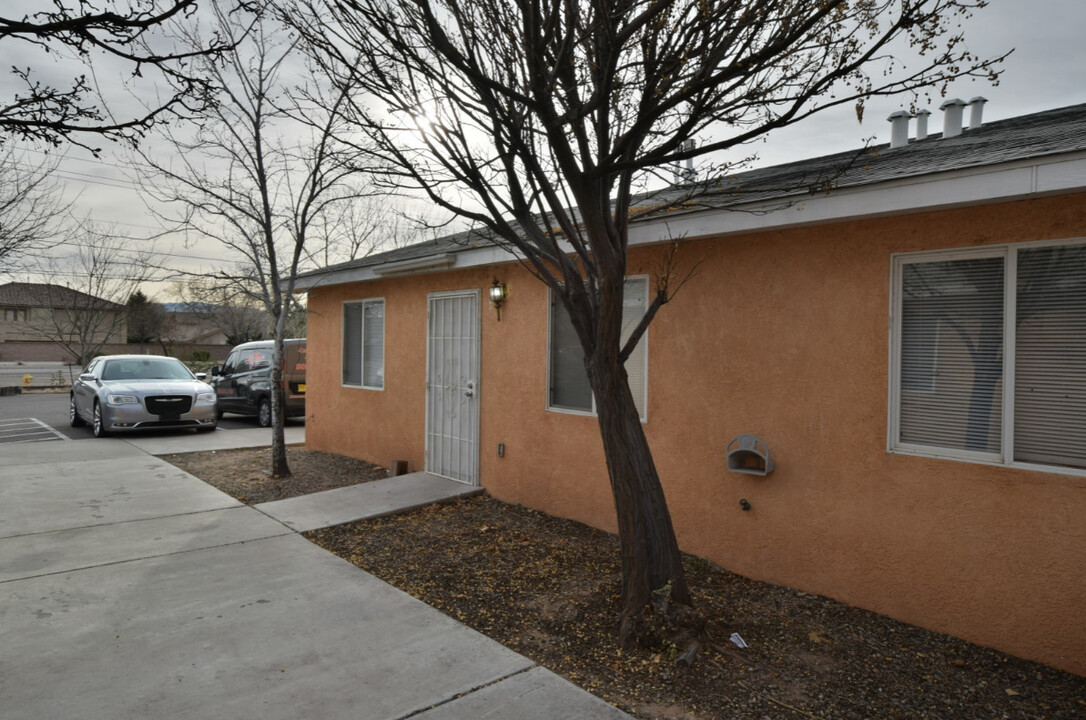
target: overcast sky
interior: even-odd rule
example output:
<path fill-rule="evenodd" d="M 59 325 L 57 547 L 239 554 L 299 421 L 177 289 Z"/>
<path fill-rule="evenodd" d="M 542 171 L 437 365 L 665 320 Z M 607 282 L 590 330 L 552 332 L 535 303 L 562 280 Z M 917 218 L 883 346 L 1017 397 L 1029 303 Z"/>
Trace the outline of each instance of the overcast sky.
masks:
<path fill-rule="evenodd" d="M 1086 44 L 1081 37 L 1086 24 L 1086 0 L 991 0 L 989 7 L 977 12 L 965 27 L 968 47 L 978 56 L 991 57 L 1014 48 L 997 88 L 986 83 L 965 81 L 951 87 L 947 96 L 968 100 L 978 94 L 988 98 L 984 119 L 989 121 L 1086 102 Z M 70 148 L 62 165 L 62 175 L 81 215 L 89 214 L 102 223 L 115 223 L 119 232 L 135 238 L 132 242 L 147 245 L 142 239 L 157 231 L 156 221 L 143 209 L 142 202 L 120 166 L 123 160 L 107 149 L 98 161 L 80 148 Z M 841 108 L 809 119 L 768 138 L 766 142 L 755 147 L 760 157 L 758 165 L 774 164 L 856 148 L 873 136 L 875 144 L 889 141 L 888 115 L 908 102 L 879 97 L 868 104 L 863 123 L 858 123 L 852 108 Z M 203 245 L 185 250 L 180 240 L 155 245 L 163 262 L 206 265 L 223 259 L 214 246 Z M 940 132 L 942 121 L 936 100 L 928 126 L 931 132 Z M 0 0 L 5 15 L 12 13 L 9 8 L 26 4 L 20 0 Z M 29 59 L 5 56 L 6 65 L 28 63 Z M 159 289 L 160 299 L 166 300 L 164 287 Z"/>

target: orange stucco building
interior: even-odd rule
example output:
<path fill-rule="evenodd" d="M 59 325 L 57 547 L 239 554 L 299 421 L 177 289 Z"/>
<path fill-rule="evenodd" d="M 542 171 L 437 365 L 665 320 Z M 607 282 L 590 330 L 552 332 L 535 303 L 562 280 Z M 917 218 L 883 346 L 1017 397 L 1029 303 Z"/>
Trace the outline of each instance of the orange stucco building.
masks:
<path fill-rule="evenodd" d="M 693 278 L 656 317 L 638 354 L 641 412 L 682 548 L 744 575 L 816 593 L 1073 672 L 1086 672 L 1086 280 L 1086 105 L 975 128 L 959 138 L 933 138 L 889 151 L 830 194 L 800 198 L 767 214 L 713 209 L 641 222 L 631 233 L 629 275 L 634 281 L 659 269 L 664 237 L 684 236 L 679 262 L 702 263 Z M 555 398 L 562 379 L 560 329 L 546 288 L 495 247 L 437 243 L 337 266 L 302 277 L 309 298 L 307 447 L 388 463 L 393 460 L 484 486 L 495 497 L 610 530 L 616 525 L 601 445 L 591 407 Z M 729 471 L 725 446 L 743 432 L 755 434 L 767 445 L 775 469 L 764 476 Z M 499 319 L 486 294 L 496 279 L 508 288 Z M 974 157 L 995 142 L 1017 149 Z M 1036 141 L 1025 149 L 1008 140 L 1026 133 Z M 459 381 L 441 374 L 455 358 Z"/>

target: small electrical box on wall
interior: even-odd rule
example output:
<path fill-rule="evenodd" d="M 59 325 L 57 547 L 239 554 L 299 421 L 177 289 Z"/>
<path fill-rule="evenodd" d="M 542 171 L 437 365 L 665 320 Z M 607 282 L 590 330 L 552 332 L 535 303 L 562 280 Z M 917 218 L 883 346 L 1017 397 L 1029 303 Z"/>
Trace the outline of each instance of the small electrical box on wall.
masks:
<path fill-rule="evenodd" d="M 770 452 L 767 445 L 754 434 L 742 434 L 733 438 L 726 447 L 728 471 L 760 476 L 765 476 L 774 471 L 774 463 L 770 456 Z"/>

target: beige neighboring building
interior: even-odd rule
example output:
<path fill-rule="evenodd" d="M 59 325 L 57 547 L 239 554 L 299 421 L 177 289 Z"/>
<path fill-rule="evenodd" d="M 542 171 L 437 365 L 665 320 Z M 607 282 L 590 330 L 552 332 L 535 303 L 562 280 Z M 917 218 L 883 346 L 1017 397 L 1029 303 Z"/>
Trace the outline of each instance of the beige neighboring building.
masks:
<path fill-rule="evenodd" d="M 171 343 L 180 343 L 218 345 L 228 345 L 227 336 L 213 317 L 214 308 L 200 303 L 173 302 L 160 304 L 166 314 L 166 322 L 163 332 L 164 338 Z"/>
<path fill-rule="evenodd" d="M 123 343 L 127 340 L 127 315 L 125 306 L 66 287 L 52 284 L 11 282 L 0 286 L 0 360 L 73 361 L 73 356 L 63 346 Z"/>

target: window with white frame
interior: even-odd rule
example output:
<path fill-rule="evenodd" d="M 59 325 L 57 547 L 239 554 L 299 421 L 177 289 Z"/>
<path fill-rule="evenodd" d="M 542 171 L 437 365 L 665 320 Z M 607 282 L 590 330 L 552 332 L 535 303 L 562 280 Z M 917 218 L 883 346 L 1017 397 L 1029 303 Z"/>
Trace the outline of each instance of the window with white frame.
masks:
<path fill-rule="evenodd" d="M 1009 464 L 1022 463 L 1086 469 L 1086 241 L 1057 242 L 897 255 L 893 261 L 893 302 L 890 432 L 890 450 Z"/>
<path fill-rule="evenodd" d="M 342 381 L 344 385 L 355 386 L 371 389 L 384 389 L 384 328 L 385 304 L 383 298 L 344 303 L 343 309 L 343 348 Z"/>
<path fill-rule="evenodd" d="M 584 363 L 584 354 L 566 309 L 552 293 L 551 298 L 549 348 L 549 409 L 589 413 L 595 413 L 595 403 Z M 626 341 L 643 316 L 648 306 L 648 280 L 644 276 L 626 279 L 624 287 L 622 330 L 622 343 Z M 641 338 L 626 362 L 625 366 L 635 404 L 642 419 L 646 419 L 647 395 L 647 331 Z"/>

